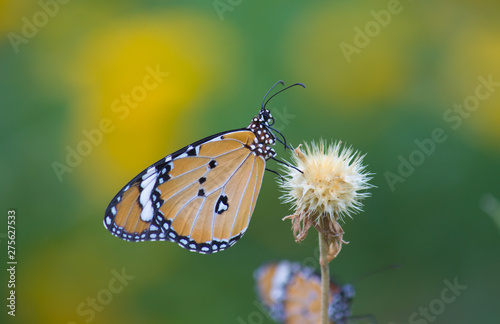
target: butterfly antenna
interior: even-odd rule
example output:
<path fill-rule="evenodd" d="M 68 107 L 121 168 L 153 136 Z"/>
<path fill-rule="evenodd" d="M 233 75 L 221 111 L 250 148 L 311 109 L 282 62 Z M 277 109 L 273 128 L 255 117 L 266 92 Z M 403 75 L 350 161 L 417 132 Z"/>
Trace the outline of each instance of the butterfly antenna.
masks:
<path fill-rule="evenodd" d="M 274 84 L 267 92 L 264 97 L 261 105 L 261 107 L 263 110 L 265 106 L 264 103 L 268 94 L 279 84 L 285 85 L 284 81 L 280 80 Z"/>
<path fill-rule="evenodd" d="M 285 150 L 287 148 L 291 150 L 293 150 L 293 147 L 292 147 L 286 143 L 286 139 L 284 135 L 276 129 L 268 125 L 267 126 L 267 127 L 280 135 L 283 139 L 283 141 L 282 141 L 278 138 L 276 138 L 276 139 L 285 146 Z"/>
<path fill-rule="evenodd" d="M 280 139 L 278 138 L 275 139 L 280 143 L 284 145 L 286 151 L 286 147 L 287 148 L 291 150 L 293 150 L 293 147 L 292 147 L 287 144 Z"/>
<path fill-rule="evenodd" d="M 303 87 L 303 88 L 307 88 L 306 87 L 303 83 L 295 83 L 279 91 L 274 94 L 268 99 L 263 103 L 262 108 L 265 108 L 267 104 L 273 97 L 282 92 L 288 89 L 299 85 Z M 271 88 L 269 91 L 270 91 L 273 89 Z M 279 81 L 278 83 L 280 83 Z M 276 84 L 275 85 L 276 87 Z M 273 87 L 274 89 L 274 86 Z M 266 95 L 267 97 L 267 94 Z"/>
<path fill-rule="evenodd" d="M 393 269 L 400 269 L 401 267 L 401 265 L 397 264 L 393 264 L 381 268 L 359 276 L 353 279 L 352 282 L 354 284 L 360 281 L 360 280 L 372 275 L 382 272 L 386 270 Z"/>
<path fill-rule="evenodd" d="M 273 157 L 271 157 L 271 159 L 277 162 L 286 166 L 294 169 L 299 172 L 303 174 L 304 172 L 299 169 L 296 167 L 288 163 L 277 159 Z"/>

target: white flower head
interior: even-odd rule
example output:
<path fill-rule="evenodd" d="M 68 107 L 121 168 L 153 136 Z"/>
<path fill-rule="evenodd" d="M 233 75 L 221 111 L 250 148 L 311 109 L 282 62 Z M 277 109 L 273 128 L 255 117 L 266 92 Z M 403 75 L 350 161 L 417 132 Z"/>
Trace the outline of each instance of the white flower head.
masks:
<path fill-rule="evenodd" d="M 343 232 L 337 220 L 342 220 L 343 215 L 351 217 L 351 213 L 360 213 L 362 205 L 361 201 L 370 195 L 366 190 L 374 186 L 368 183 L 371 178 L 371 174 L 366 171 L 363 159 L 365 155 L 361 155 L 350 147 L 344 147 L 340 141 L 329 145 L 323 139 L 317 143 L 305 144 L 305 152 L 301 151 L 300 146 L 296 149 L 293 158 L 294 166 L 285 166 L 284 173 L 284 181 L 280 184 L 283 191 L 282 200 L 286 203 L 292 203 L 296 213 L 288 218 L 292 219 L 297 241 L 303 240 L 309 227 L 313 225 L 319 230 L 329 232 L 333 235 L 341 235 Z"/>

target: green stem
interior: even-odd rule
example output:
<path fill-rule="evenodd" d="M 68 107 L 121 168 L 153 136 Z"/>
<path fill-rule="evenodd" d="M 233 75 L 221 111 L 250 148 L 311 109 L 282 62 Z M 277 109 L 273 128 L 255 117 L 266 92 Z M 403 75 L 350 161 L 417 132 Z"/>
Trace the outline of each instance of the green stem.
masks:
<path fill-rule="evenodd" d="M 329 291 L 330 281 L 328 259 L 327 255 L 328 251 L 327 243 L 325 238 L 325 234 L 319 232 L 319 237 L 320 259 L 319 261 L 321 270 L 321 324 L 329 324 L 328 312 L 329 300 Z"/>

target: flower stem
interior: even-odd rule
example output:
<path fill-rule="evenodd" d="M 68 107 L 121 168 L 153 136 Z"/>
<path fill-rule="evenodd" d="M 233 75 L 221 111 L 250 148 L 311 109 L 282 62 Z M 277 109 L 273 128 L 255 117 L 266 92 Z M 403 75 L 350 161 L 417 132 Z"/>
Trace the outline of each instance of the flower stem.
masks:
<path fill-rule="evenodd" d="M 328 324 L 329 322 L 328 314 L 329 298 L 329 293 L 330 279 L 329 272 L 328 251 L 328 247 L 326 239 L 325 234 L 319 231 L 319 237 L 320 259 L 319 261 L 321 270 L 321 324 Z"/>

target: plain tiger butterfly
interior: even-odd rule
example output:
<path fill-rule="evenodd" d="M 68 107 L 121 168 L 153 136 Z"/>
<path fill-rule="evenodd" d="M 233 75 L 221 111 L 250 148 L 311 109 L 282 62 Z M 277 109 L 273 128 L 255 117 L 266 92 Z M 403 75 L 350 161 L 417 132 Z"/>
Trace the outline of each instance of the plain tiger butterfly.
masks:
<path fill-rule="evenodd" d="M 265 264 L 260 267 L 255 271 L 254 276 L 256 281 L 257 293 L 259 298 L 268 311 L 270 316 L 276 321 L 280 323 L 293 324 L 311 324 L 321 323 L 321 277 L 310 268 L 301 266 L 300 264 L 286 261 L 281 262 Z M 331 323 L 340 324 L 346 323 L 351 314 L 351 305 L 355 292 L 354 287 L 349 284 L 340 286 L 331 281 L 330 284 L 330 302 L 328 312 Z"/>
<path fill-rule="evenodd" d="M 300 83 L 293 84 L 275 93 L 266 100 L 267 96 L 273 88 L 280 84 L 284 85 L 283 81 L 278 81 L 265 95 L 258 115 L 254 117 L 248 127 L 224 132 L 207 137 L 189 145 L 165 157 L 148 167 L 129 182 L 112 200 L 105 213 L 104 226 L 114 235 L 124 240 L 136 242 L 141 241 L 172 241 L 191 251 L 208 254 L 226 249 L 238 241 L 247 230 L 261 186 L 267 160 L 277 155 L 272 146 L 278 141 L 287 147 L 286 141 L 276 137 L 273 132 L 280 133 L 272 127 L 274 120 L 269 110 L 265 108 L 268 102 L 277 94 L 296 85 L 305 86 Z"/>

